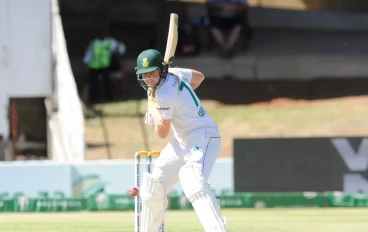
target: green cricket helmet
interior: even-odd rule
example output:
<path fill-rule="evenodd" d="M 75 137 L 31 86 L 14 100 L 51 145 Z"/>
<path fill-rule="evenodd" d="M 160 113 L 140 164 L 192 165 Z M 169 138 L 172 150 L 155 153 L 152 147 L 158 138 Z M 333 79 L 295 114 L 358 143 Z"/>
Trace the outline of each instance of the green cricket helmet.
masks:
<path fill-rule="evenodd" d="M 161 74 L 160 79 L 156 86 L 160 84 L 166 77 L 167 71 L 167 69 L 166 64 L 164 67 L 164 60 L 162 54 L 158 51 L 153 49 L 149 49 L 140 53 L 137 59 L 137 65 L 135 69 L 136 71 L 137 79 L 140 84 L 144 89 L 148 89 L 148 85 L 144 83 L 142 76 L 142 74 L 152 72 L 157 70 L 160 69 L 162 70 Z"/>

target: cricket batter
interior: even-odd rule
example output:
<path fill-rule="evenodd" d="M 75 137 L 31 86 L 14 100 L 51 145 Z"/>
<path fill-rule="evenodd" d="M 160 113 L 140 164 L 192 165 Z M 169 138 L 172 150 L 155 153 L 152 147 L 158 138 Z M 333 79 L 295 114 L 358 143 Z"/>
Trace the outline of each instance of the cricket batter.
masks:
<path fill-rule="evenodd" d="M 221 148 L 221 138 L 218 127 L 202 106 L 194 90 L 203 82 L 205 76 L 200 72 L 192 69 L 174 68 L 168 68 L 161 53 L 152 49 L 141 52 L 137 59 L 136 73 L 140 84 L 148 92 L 148 109 L 145 116 L 145 124 L 154 126 L 155 133 L 161 138 L 167 137 L 171 126 L 174 136 L 162 151 L 151 174 L 145 172 L 140 190 L 142 203 L 141 226 L 141 232 L 157 232 L 164 221 L 167 204 L 166 196 L 170 193 L 173 186 L 180 180 L 184 193 L 192 205 L 203 227 L 206 232 L 227 232 L 222 218 L 220 206 L 207 181 Z"/>

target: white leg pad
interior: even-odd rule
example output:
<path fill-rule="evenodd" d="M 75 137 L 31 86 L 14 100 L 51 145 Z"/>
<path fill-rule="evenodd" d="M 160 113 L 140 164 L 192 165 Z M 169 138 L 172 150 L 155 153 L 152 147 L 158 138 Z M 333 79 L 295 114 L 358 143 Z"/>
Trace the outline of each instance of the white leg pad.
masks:
<path fill-rule="evenodd" d="M 140 194 L 142 202 L 141 223 L 141 232 L 158 232 L 164 220 L 165 215 L 166 201 L 164 192 L 164 188 L 159 180 L 153 178 L 149 173 L 145 172 L 143 175 L 143 179 L 142 184 L 140 190 Z"/>
<path fill-rule="evenodd" d="M 203 227 L 206 232 L 227 232 L 225 225 L 222 218 L 221 211 L 219 203 L 206 180 L 205 179 L 200 168 L 198 164 L 194 163 L 191 163 L 184 166 L 180 169 L 179 174 L 180 179 L 183 190 L 186 196 L 191 203 Z"/>

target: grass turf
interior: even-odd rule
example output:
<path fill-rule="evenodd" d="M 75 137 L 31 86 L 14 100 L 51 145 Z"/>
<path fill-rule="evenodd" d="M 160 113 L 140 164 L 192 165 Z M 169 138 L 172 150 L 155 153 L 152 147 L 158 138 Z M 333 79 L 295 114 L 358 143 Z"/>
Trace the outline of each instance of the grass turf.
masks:
<path fill-rule="evenodd" d="M 338 232 L 364 232 L 368 231 L 368 208 L 322 208 L 318 209 L 224 209 L 223 214 L 227 219 L 227 227 L 229 232 Z M 129 232 L 134 231 L 134 212 L 129 211 L 125 212 L 90 212 L 56 213 L 6 213 L 0 214 L 0 231 L 3 232 Z M 198 220 L 194 211 L 189 210 L 187 211 L 171 211 L 167 212 L 166 228 L 166 232 L 204 232 Z"/>

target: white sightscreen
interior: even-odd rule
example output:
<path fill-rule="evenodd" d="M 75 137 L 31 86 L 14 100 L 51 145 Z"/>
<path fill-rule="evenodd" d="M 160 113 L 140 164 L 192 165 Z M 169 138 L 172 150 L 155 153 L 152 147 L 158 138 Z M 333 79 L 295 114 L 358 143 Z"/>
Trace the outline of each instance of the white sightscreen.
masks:
<path fill-rule="evenodd" d="M 7 65 L 8 63 L 7 77 L 8 95 L 11 97 L 41 97 L 50 95 L 52 92 L 52 66 L 51 37 L 52 33 L 51 28 L 51 0 L 0 0 L 0 7 L 5 3 L 6 7 L 5 13 L 6 15 L 7 50 L 8 48 Z"/>
<path fill-rule="evenodd" d="M 5 33 L 6 31 L 6 22 L 7 24 L 6 15 L 6 2 L 0 0 L 0 135 L 7 139 L 9 134 L 8 117 L 8 107 L 7 84 L 6 78 L 7 64 L 7 53 L 6 44 L 7 38 Z"/>

